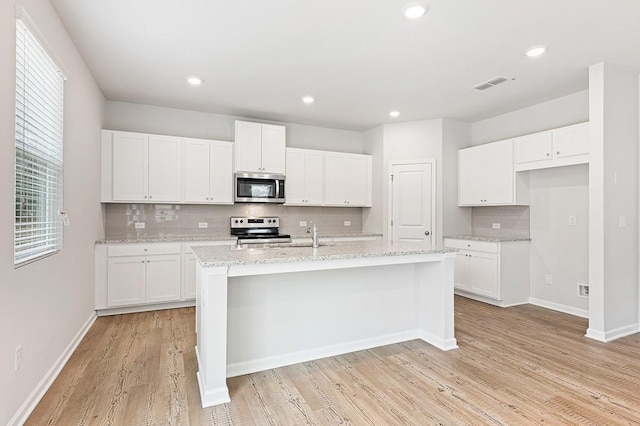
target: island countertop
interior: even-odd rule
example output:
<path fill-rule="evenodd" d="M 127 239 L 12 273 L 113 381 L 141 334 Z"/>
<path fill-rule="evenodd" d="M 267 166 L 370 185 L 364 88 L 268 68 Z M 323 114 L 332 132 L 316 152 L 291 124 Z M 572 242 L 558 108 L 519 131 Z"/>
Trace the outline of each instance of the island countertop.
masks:
<path fill-rule="evenodd" d="M 453 253 L 458 251 L 457 249 L 447 248 L 420 243 L 382 240 L 368 241 L 336 242 L 321 245 L 315 249 L 309 246 L 291 245 L 285 245 L 260 248 L 239 249 L 235 246 L 193 246 L 193 251 L 199 259 L 203 267 L 214 267 L 240 265 L 263 264 L 284 263 L 346 259 L 356 259 L 378 257 L 413 255 L 426 255 L 440 253 Z"/>

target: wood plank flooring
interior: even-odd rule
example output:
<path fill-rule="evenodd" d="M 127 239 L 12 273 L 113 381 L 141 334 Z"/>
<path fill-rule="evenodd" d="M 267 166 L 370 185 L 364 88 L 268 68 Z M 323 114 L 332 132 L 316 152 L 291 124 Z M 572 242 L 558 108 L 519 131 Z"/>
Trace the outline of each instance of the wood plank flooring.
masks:
<path fill-rule="evenodd" d="M 587 320 L 529 305 L 502 309 L 456 296 L 455 302 L 457 350 L 443 352 L 421 341 L 412 341 L 237 377 L 228 380 L 232 403 L 204 409 L 200 405 L 196 373 L 194 308 L 187 308 L 98 318 L 60 375 L 27 421 L 27 425 L 400 425 L 475 425 L 582 424 L 595 425 L 640 424 L 640 334 L 606 344 L 584 338 Z"/>

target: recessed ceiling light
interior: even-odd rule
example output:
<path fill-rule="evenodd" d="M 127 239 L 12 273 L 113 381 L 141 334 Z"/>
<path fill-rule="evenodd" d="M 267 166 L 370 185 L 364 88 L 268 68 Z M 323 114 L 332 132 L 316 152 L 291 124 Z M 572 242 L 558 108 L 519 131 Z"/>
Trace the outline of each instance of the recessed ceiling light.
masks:
<path fill-rule="evenodd" d="M 389 114 L 391 117 L 396 118 L 400 115 L 400 112 L 398 111 L 391 111 Z"/>
<path fill-rule="evenodd" d="M 409 19 L 416 19 L 426 14 L 429 9 L 429 7 L 427 3 L 423 1 L 415 1 L 417 2 L 412 2 L 408 4 L 403 8 L 403 12 L 405 16 Z"/>
<path fill-rule="evenodd" d="M 304 96 L 302 99 L 303 102 L 307 104 L 310 104 L 314 102 L 316 100 L 311 96 Z"/>
<path fill-rule="evenodd" d="M 204 81 L 200 78 L 196 76 L 189 76 L 191 77 L 187 77 L 187 82 L 192 85 L 195 86 L 201 85 L 203 82 Z"/>
<path fill-rule="evenodd" d="M 547 48 L 546 46 L 533 46 L 526 51 L 526 55 L 529 57 L 537 57 L 542 55 L 546 52 Z"/>

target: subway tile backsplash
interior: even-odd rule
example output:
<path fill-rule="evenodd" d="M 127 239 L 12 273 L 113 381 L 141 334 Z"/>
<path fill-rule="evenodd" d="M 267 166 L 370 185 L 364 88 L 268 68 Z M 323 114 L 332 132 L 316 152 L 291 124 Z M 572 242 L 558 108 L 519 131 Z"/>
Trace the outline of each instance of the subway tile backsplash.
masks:
<path fill-rule="evenodd" d="M 233 216 L 278 216 L 281 220 L 280 232 L 298 235 L 304 233 L 306 228 L 298 226 L 300 221 L 315 222 L 321 233 L 362 233 L 362 208 L 300 207 L 286 207 L 281 205 L 239 204 L 226 206 L 212 205 L 139 204 L 105 204 L 105 238 L 126 238 L 180 235 L 184 236 L 229 235 L 229 219 Z M 136 223 L 145 223 L 145 229 L 136 229 Z M 207 222 L 208 228 L 199 228 L 199 222 Z M 352 226 L 344 226 L 344 221 L 350 221 Z"/>
<path fill-rule="evenodd" d="M 530 215 L 528 206 L 501 206 L 497 207 L 472 207 L 472 229 L 473 235 L 497 237 L 524 237 L 528 238 L 530 235 Z M 500 229 L 493 229 L 493 223 L 500 223 Z"/>

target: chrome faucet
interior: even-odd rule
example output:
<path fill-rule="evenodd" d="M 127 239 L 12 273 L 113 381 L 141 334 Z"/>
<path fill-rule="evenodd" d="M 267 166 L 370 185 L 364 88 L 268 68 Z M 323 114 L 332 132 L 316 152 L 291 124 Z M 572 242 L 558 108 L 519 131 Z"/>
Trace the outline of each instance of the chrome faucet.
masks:
<path fill-rule="evenodd" d="M 307 233 L 310 233 L 312 238 L 312 246 L 313 248 L 317 248 L 319 247 L 318 240 L 318 233 L 317 226 L 318 225 L 314 224 L 313 225 L 307 228 Z"/>

